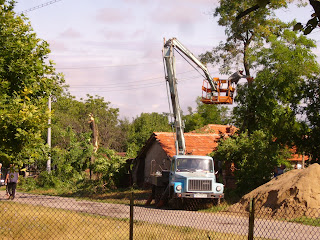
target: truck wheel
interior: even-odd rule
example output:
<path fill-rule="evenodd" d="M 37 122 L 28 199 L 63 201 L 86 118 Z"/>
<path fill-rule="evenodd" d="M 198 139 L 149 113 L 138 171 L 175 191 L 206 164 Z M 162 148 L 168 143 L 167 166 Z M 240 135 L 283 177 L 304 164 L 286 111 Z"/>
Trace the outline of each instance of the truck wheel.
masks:
<path fill-rule="evenodd" d="M 216 198 L 212 200 L 213 206 L 216 206 L 220 205 L 220 198 Z"/>
<path fill-rule="evenodd" d="M 183 203 L 181 198 L 172 198 L 169 200 L 169 204 L 172 209 L 174 209 L 178 210 L 183 209 Z"/>
<path fill-rule="evenodd" d="M 164 191 L 164 188 L 158 187 L 156 187 L 155 190 L 155 205 L 157 206 L 160 201 L 161 198 Z"/>
<path fill-rule="evenodd" d="M 198 199 L 190 199 L 186 198 L 188 199 L 183 199 L 185 200 L 184 203 L 184 209 L 188 211 L 195 211 L 199 209 L 199 207 L 200 203 Z"/>

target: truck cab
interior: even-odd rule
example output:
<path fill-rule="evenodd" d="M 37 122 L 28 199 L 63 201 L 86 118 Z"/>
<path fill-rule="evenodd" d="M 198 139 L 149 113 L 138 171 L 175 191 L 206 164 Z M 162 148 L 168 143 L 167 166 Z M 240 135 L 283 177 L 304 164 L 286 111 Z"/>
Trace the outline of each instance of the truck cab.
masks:
<path fill-rule="evenodd" d="M 224 192 L 224 187 L 222 183 L 217 183 L 214 168 L 214 163 L 212 158 L 208 156 L 182 155 L 177 155 L 172 158 L 171 165 L 169 176 L 170 198 L 192 198 L 219 199 L 224 197 L 223 190 Z"/>

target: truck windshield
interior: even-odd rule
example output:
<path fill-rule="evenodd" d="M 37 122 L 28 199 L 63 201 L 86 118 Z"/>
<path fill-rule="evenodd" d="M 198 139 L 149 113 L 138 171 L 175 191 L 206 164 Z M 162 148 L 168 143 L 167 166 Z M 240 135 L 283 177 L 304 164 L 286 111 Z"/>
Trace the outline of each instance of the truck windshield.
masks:
<path fill-rule="evenodd" d="M 180 172 L 202 171 L 207 172 L 213 172 L 213 165 L 211 160 L 207 159 L 194 159 L 184 158 L 181 158 L 177 159 L 177 171 Z"/>

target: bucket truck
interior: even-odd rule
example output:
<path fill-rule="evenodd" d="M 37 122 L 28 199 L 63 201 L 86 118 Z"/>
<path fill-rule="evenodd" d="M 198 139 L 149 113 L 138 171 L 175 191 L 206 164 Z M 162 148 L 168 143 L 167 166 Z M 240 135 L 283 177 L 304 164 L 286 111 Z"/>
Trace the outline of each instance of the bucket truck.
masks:
<path fill-rule="evenodd" d="M 173 203 L 176 208 L 187 204 L 195 200 L 219 202 L 219 200 L 224 197 L 224 185 L 216 182 L 216 177 L 214 167 L 214 162 L 212 158 L 208 156 L 204 156 L 186 155 L 186 147 L 184 135 L 184 126 L 182 118 L 182 113 L 179 102 L 177 87 L 177 83 L 175 66 L 174 49 L 183 54 L 197 66 L 202 70 L 208 83 L 208 87 L 204 87 L 206 92 L 206 97 L 203 98 L 205 104 L 206 100 L 209 104 L 230 103 L 231 95 L 220 98 L 217 93 L 221 87 L 219 81 L 212 79 L 206 66 L 201 63 L 194 55 L 175 38 L 164 41 L 163 55 L 165 70 L 165 78 L 169 86 L 173 115 L 174 119 L 176 155 L 172 157 L 170 170 L 164 170 L 160 173 L 155 173 L 151 175 L 151 183 L 153 186 L 153 196 L 159 208 L 166 202 Z M 149 204 L 153 197 L 146 202 Z"/>

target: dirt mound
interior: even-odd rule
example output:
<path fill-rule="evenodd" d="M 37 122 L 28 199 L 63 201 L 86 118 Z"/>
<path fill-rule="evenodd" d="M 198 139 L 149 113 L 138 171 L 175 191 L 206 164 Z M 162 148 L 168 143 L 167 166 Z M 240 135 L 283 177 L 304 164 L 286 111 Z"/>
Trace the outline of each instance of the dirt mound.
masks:
<path fill-rule="evenodd" d="M 273 179 L 267 183 L 259 187 L 242 197 L 240 201 L 229 208 L 229 211 L 235 212 L 239 211 L 248 210 L 250 201 L 253 197 L 255 200 L 255 209 L 273 215 L 280 217 L 287 216 L 293 217 L 302 216 L 312 216 L 319 217 L 320 213 L 320 165 L 316 163 L 305 169 L 298 169 L 289 171 Z"/>

